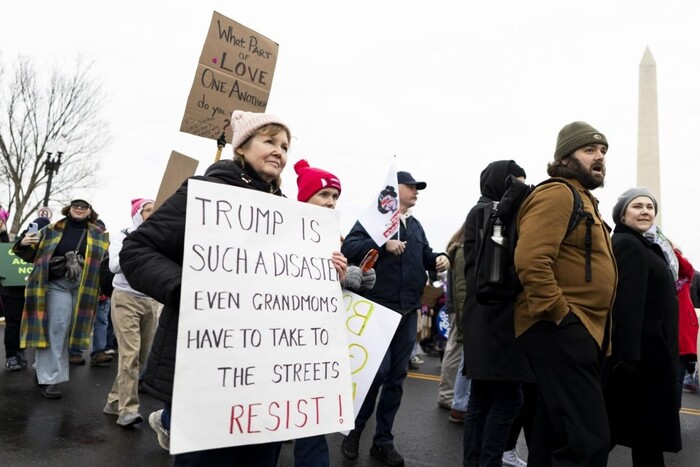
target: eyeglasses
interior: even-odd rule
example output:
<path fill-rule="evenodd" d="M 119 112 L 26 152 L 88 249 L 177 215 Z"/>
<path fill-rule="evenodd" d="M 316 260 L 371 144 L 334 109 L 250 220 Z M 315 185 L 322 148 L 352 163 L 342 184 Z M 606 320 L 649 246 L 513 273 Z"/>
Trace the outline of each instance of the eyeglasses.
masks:
<path fill-rule="evenodd" d="M 76 209 L 85 210 L 90 209 L 90 205 L 79 203 L 75 204 L 71 204 L 70 206 L 72 209 Z"/>

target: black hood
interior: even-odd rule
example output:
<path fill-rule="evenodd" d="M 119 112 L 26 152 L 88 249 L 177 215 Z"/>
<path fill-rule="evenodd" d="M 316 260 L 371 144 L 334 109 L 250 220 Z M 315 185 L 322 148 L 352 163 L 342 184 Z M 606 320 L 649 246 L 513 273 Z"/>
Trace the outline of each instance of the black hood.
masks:
<path fill-rule="evenodd" d="M 492 200 L 500 200 L 506 190 L 506 180 L 510 174 L 516 177 L 525 177 L 525 171 L 516 163 L 512 160 L 501 160 L 490 163 L 481 173 L 480 181 L 481 195 Z"/>

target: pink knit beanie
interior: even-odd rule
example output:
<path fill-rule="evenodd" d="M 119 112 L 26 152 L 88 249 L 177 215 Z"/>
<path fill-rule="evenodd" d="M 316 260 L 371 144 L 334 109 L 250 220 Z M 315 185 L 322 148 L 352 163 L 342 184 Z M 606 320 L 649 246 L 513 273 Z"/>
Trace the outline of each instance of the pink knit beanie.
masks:
<path fill-rule="evenodd" d="M 141 212 L 143 206 L 149 203 L 154 203 L 154 200 L 142 198 L 137 198 L 139 199 L 133 199 L 131 202 L 131 217 L 133 218 L 136 214 Z"/>
<path fill-rule="evenodd" d="M 317 192 L 325 188 L 336 188 L 340 193 L 341 187 L 339 179 L 334 175 L 321 169 L 310 167 L 307 161 L 303 159 L 297 162 L 294 166 L 295 171 L 298 175 L 297 179 L 298 191 L 298 201 L 306 202 Z"/>
<path fill-rule="evenodd" d="M 9 217 L 9 212 L 5 210 L 0 208 L 0 220 L 4 222 L 6 222 Z"/>
<path fill-rule="evenodd" d="M 277 124 L 283 126 L 290 135 L 291 133 L 287 125 L 280 119 L 274 115 L 236 110 L 232 115 L 232 123 L 233 137 L 231 143 L 234 153 L 242 145 L 260 128 L 269 124 Z"/>

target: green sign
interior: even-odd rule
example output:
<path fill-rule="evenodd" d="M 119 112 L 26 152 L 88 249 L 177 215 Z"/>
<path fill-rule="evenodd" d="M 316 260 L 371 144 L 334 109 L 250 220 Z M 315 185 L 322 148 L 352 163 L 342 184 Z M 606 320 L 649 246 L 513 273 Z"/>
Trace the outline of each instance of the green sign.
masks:
<path fill-rule="evenodd" d="M 2 285 L 7 286 L 25 286 L 30 273 L 33 269 L 33 263 L 28 263 L 16 256 L 12 251 L 13 243 L 0 243 L 0 277 L 3 277 L 2 281 Z"/>

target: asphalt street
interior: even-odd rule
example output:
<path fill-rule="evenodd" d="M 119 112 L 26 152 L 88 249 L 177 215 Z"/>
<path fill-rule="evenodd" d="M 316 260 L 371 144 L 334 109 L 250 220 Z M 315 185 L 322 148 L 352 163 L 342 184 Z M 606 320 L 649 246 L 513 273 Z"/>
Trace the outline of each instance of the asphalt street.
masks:
<path fill-rule="evenodd" d="M 72 466 L 167 466 L 171 462 L 168 453 L 159 447 L 156 438 L 147 421 L 132 428 L 123 428 L 115 424 L 117 417 L 103 414 L 102 409 L 116 373 L 116 362 L 102 366 L 72 366 L 70 382 L 62 385 L 63 398 L 59 400 L 46 400 L 34 383 L 32 370 L 13 372 L 0 371 L 0 466 Z M 395 447 L 405 458 L 407 466 L 460 466 L 462 453 L 462 426 L 447 422 L 448 412 L 436 404 L 439 373 L 439 358 L 426 356 L 424 365 L 417 372 L 411 372 L 405 384 L 404 399 L 395 424 Z M 685 393 L 681 418 L 684 450 L 677 454 L 666 454 L 666 466 L 693 467 L 700 465 L 700 395 Z M 327 434 L 331 453 L 331 465 L 346 467 L 378 467 L 382 464 L 369 456 L 373 423 L 367 427 L 361 442 L 359 459 L 354 462 L 345 460 L 340 453 L 341 434 Z M 631 466 L 629 449 L 618 447 L 611 452 L 609 466 Z M 141 400 L 141 413 L 146 420 L 149 413 L 162 407 L 158 401 L 143 393 Z M 293 445 L 285 442 L 278 466 L 293 466 Z M 528 455 L 522 435 L 517 448 L 522 458 Z M 28 351 L 29 361 L 33 362 L 33 353 Z M 4 327 L 0 326 L 0 337 L 4 335 Z M 4 367 L 4 354 L 0 359 Z"/>

